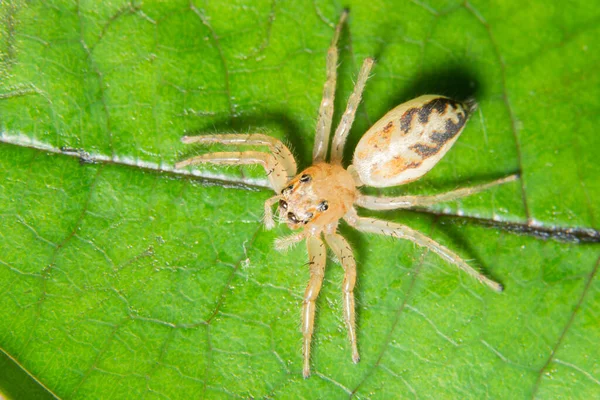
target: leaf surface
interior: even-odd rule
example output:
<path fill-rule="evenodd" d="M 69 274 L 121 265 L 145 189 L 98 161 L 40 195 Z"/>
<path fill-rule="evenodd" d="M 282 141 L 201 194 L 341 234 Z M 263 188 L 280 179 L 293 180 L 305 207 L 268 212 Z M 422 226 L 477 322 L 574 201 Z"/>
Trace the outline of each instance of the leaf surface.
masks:
<path fill-rule="evenodd" d="M 415 212 L 363 213 L 410 225 L 452 249 L 506 286 L 504 294 L 493 293 L 436 256 L 408 242 L 358 233 L 343 225 L 341 231 L 353 245 L 358 263 L 357 309 L 360 364 L 353 365 L 342 316 L 341 293 L 342 269 L 330 258 L 319 300 L 310 380 L 302 379 L 300 308 L 308 274 L 306 251 L 302 245 L 282 254 L 273 249 L 274 238 L 290 233 L 284 226 L 266 232 L 261 225 L 263 203 L 272 193 L 252 185 L 234 185 L 227 180 L 264 181 L 261 169 L 202 167 L 197 174 L 221 179 L 200 179 L 172 172 L 173 163 L 204 150 L 186 147 L 178 140 L 185 134 L 213 132 L 263 132 L 290 143 L 302 168 L 310 165 L 315 123 L 325 77 L 325 56 L 342 6 L 335 2 L 127 2 L 11 1 L 0 3 L 0 345 L 3 354 L 0 387 L 9 397 L 36 397 L 40 390 L 61 398 L 219 398 L 223 397 L 368 398 L 592 398 L 600 396 L 598 244 L 543 240 L 531 234 L 597 236 L 600 205 L 600 137 L 596 132 L 600 119 L 600 10 L 590 2 L 350 1 L 350 19 L 342 34 L 336 115 L 339 119 L 363 58 L 373 55 L 377 61 L 348 143 L 347 160 L 363 132 L 395 105 L 427 92 L 478 99 L 479 108 L 453 149 L 424 179 L 384 193 L 432 194 L 520 172 L 521 180 L 462 200 Z M 520 228 L 530 234 L 516 235 L 508 230 Z"/>

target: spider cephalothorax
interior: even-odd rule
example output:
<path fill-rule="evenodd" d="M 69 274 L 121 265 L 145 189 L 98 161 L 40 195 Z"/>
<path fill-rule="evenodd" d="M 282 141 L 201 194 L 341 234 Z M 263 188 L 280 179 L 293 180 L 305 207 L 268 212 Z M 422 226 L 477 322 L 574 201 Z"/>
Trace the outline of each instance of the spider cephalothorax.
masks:
<path fill-rule="evenodd" d="M 368 57 L 363 63 L 353 92 L 332 140 L 330 159 L 326 163 L 332 121 L 337 60 L 337 43 L 341 27 L 348 13 L 344 12 L 337 26 L 332 44 L 327 55 L 327 76 L 317 124 L 313 154 L 313 165 L 297 174 L 296 161 L 287 147 L 280 140 L 261 134 L 224 134 L 184 137 L 184 143 L 215 143 L 240 146 L 268 146 L 269 152 L 248 151 L 207 153 L 178 163 L 177 168 L 200 163 L 209 163 L 225 165 L 260 164 L 264 167 L 272 187 L 276 194 L 265 202 L 264 221 L 267 230 L 275 225 L 272 208 L 277 203 L 280 220 L 299 232 L 276 240 L 275 247 L 281 249 L 306 239 L 309 262 L 310 279 L 305 292 L 302 308 L 303 357 L 303 377 L 310 376 L 310 348 L 314 325 L 315 303 L 323 281 L 326 258 L 325 242 L 333 251 L 345 271 L 342 292 L 343 315 L 349 334 L 353 362 L 359 361 L 355 324 L 354 286 L 356 279 L 356 263 L 349 243 L 336 231 L 340 220 L 361 231 L 385 235 L 409 240 L 428 249 L 496 291 L 502 291 L 502 286 L 476 271 L 454 252 L 419 232 L 399 223 L 359 216 L 355 206 L 375 210 L 382 210 L 421 207 L 470 195 L 499 184 L 515 180 L 517 176 L 513 175 L 485 184 L 430 196 L 412 196 L 382 197 L 362 194 L 357 188 L 361 186 L 387 187 L 404 184 L 420 178 L 440 160 L 459 137 L 476 105 L 473 101 L 461 102 L 437 95 L 425 95 L 401 104 L 386 114 L 365 133 L 356 148 L 352 163 L 345 169 L 342 164 L 342 156 L 345 142 L 354 118 L 365 84 L 374 61 Z"/>
<path fill-rule="evenodd" d="M 279 212 L 281 220 L 285 221 L 291 229 L 297 229 L 303 227 L 312 234 L 316 234 L 331 224 L 340 220 L 353 205 L 356 195 L 355 185 L 351 174 L 340 166 L 326 163 L 320 163 L 307 168 L 289 182 L 281 192 L 281 198 L 279 202 Z"/>

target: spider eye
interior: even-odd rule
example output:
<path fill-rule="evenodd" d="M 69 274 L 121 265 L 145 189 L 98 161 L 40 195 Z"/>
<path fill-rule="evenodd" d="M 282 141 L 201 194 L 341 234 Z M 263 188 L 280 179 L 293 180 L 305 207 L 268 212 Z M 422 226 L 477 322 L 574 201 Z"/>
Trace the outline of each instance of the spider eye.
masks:
<path fill-rule="evenodd" d="M 312 219 L 314 215 L 312 214 L 314 213 L 308 213 L 307 215 L 307 219 L 303 221 L 304 226 L 305 225 L 309 223 Z"/>
<path fill-rule="evenodd" d="M 293 223 L 298 223 L 299 221 L 295 214 L 291 212 L 290 211 L 287 215 L 288 219 Z"/>
<path fill-rule="evenodd" d="M 281 194 L 283 194 L 287 192 L 289 192 L 293 189 L 293 185 L 289 185 L 289 186 L 283 189 L 282 188 Z"/>
<path fill-rule="evenodd" d="M 307 183 L 305 182 L 310 182 L 311 180 L 311 176 L 306 174 L 303 174 L 300 178 L 300 182 Z"/>
<path fill-rule="evenodd" d="M 281 208 L 285 210 L 287 210 L 288 207 L 287 202 L 285 202 L 282 198 L 279 202 L 279 204 L 280 208 Z"/>
<path fill-rule="evenodd" d="M 317 210 L 318 209 L 320 211 L 326 211 L 328 208 L 328 203 L 325 199 L 318 204 Z"/>

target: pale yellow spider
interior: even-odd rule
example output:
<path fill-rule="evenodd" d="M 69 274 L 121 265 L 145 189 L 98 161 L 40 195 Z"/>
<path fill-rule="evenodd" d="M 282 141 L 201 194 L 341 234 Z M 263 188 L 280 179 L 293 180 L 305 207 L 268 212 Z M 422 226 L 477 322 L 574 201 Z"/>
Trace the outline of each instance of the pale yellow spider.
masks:
<path fill-rule="evenodd" d="M 313 165 L 297 174 L 296 161 L 287 147 L 280 140 L 261 134 L 220 134 L 181 138 L 184 143 L 267 146 L 271 151 L 216 152 L 200 155 L 175 164 L 177 168 L 202 163 L 227 165 L 260 164 L 264 167 L 271 185 L 277 194 L 265 202 L 264 221 L 267 230 L 275 226 L 271 207 L 277 203 L 280 216 L 292 230 L 303 228 L 298 233 L 276 240 L 275 248 L 282 249 L 306 239 L 309 259 L 310 279 L 304 295 L 301 327 L 303 335 L 303 377 L 310 376 L 310 348 L 314 325 L 315 303 L 323 281 L 326 258 L 325 240 L 345 270 L 343 285 L 343 312 L 352 350 L 352 359 L 355 363 L 359 361 L 355 327 L 355 303 L 353 291 L 356 279 L 356 263 L 350 245 L 337 231 L 340 218 L 359 231 L 376 233 L 409 240 L 430 250 L 496 291 L 502 291 L 502 286 L 473 269 L 460 256 L 421 233 L 401 224 L 359 216 L 354 205 L 373 210 L 387 210 L 425 206 L 463 197 L 518 178 L 514 175 L 485 184 L 431 196 L 377 197 L 363 194 L 356 188 L 362 186 L 386 187 L 404 184 L 418 179 L 431 169 L 445 154 L 458 138 L 475 106 L 475 103 L 462 103 L 439 95 L 424 95 L 400 105 L 389 112 L 367 131 L 356 147 L 352 164 L 345 169 L 342 165 L 342 156 L 345 142 L 354 118 L 367 79 L 374 62 L 370 57 L 364 61 L 354 88 L 333 139 L 330 161 L 326 162 L 332 120 L 338 54 L 337 43 L 347 12 L 343 12 L 327 55 L 327 76 L 317 124 L 313 154 Z"/>

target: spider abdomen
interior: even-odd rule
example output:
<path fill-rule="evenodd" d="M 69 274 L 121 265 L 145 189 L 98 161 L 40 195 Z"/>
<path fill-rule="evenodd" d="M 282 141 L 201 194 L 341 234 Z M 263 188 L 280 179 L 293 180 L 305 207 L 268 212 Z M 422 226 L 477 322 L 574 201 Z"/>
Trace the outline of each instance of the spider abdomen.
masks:
<path fill-rule="evenodd" d="M 378 121 L 366 132 L 359 142 L 354 153 L 353 165 L 361 180 L 366 185 L 376 187 L 385 187 L 401 185 L 418 179 L 430 170 L 445 154 L 456 141 L 463 129 L 474 107 L 440 95 L 424 95 L 397 106 Z"/>

